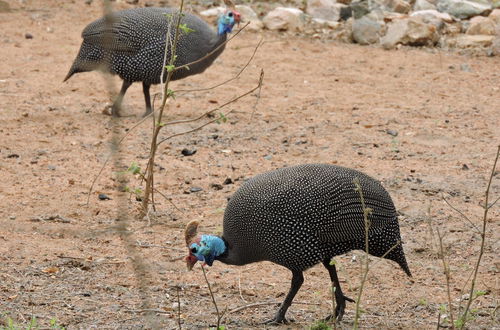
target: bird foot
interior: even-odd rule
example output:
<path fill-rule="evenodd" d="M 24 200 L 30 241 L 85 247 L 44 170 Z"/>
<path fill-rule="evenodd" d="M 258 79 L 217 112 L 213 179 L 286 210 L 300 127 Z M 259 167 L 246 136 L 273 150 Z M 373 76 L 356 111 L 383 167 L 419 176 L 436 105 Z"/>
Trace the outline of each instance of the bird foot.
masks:
<path fill-rule="evenodd" d="M 292 320 L 287 320 L 284 316 L 280 316 L 278 315 L 273 318 L 269 320 L 263 322 L 262 324 L 271 325 L 278 325 L 285 324 L 289 324 L 294 321 Z"/>
<path fill-rule="evenodd" d="M 336 321 L 341 321 L 344 315 L 344 313 L 346 305 L 346 301 L 351 302 L 355 302 L 354 300 L 350 298 L 343 295 L 343 294 L 341 295 L 336 295 L 336 303 L 335 314 L 331 314 L 324 319 L 324 321 L 328 321 L 332 320 L 335 316 Z"/>

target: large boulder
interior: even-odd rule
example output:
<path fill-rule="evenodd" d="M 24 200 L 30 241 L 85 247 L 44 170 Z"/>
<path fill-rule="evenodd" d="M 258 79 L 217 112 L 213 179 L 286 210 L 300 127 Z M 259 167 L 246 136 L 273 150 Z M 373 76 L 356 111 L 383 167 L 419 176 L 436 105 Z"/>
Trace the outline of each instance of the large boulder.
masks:
<path fill-rule="evenodd" d="M 466 19 L 475 16 L 479 15 L 483 15 L 489 12 L 492 8 L 491 4 L 487 2 L 485 3 L 476 1 L 464 0 L 439 0 L 437 7 L 439 11 L 448 13 L 449 14 L 460 19 Z"/>
<path fill-rule="evenodd" d="M 264 17 L 263 22 L 266 28 L 270 30 L 282 30 L 303 31 L 305 27 L 306 17 L 304 13 L 300 9 L 288 7 L 278 7 L 271 11 Z"/>
<path fill-rule="evenodd" d="M 371 18 L 367 15 L 366 15 L 358 19 L 354 19 L 352 26 L 352 36 L 354 41 L 359 44 L 364 45 L 373 44 L 378 42 L 380 38 L 381 32 L 383 28 L 383 23 L 375 20 Z"/>
<path fill-rule="evenodd" d="M 422 18 L 417 16 L 418 17 L 409 17 L 395 20 L 388 25 L 388 29 L 386 35 L 380 39 L 381 45 L 386 49 L 391 49 L 399 44 L 416 46 L 435 45 L 439 40 L 439 34 L 437 33 L 437 29 L 434 25 L 424 22 Z"/>

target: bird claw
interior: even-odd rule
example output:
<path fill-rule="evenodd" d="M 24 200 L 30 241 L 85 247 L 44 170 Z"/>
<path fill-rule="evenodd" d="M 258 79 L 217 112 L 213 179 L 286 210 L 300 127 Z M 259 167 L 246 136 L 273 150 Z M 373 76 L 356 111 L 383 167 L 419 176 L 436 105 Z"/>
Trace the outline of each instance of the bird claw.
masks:
<path fill-rule="evenodd" d="M 285 317 L 278 316 L 274 317 L 274 318 L 263 322 L 262 324 L 269 325 L 277 325 L 286 324 L 290 324 L 290 320 L 289 322 Z"/>
<path fill-rule="evenodd" d="M 351 302 L 355 302 L 354 300 L 350 298 L 343 295 L 341 296 L 337 296 L 336 299 L 336 303 L 335 314 L 336 321 L 341 321 L 344 315 L 344 313 L 346 305 L 346 301 Z M 334 317 L 333 313 L 324 319 L 324 321 L 330 321 Z"/>

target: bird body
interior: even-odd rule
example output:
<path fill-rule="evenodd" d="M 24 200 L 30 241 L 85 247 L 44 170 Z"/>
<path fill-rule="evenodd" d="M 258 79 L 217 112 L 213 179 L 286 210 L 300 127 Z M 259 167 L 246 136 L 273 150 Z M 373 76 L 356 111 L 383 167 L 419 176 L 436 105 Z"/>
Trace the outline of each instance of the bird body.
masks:
<path fill-rule="evenodd" d="M 370 208 L 368 234 L 369 241 L 368 248 L 370 254 L 396 261 L 406 273 L 411 276 L 400 241 L 400 234 L 396 211 L 390 196 L 378 181 L 358 171 L 339 166 L 320 164 L 308 164 L 284 168 L 258 175 L 248 181 L 231 197 L 224 215 L 223 233 L 221 237 L 211 236 L 209 242 L 206 235 L 196 238 L 192 235 L 186 238 L 190 251 L 187 261 L 189 268 L 199 259 L 210 265 L 215 259 L 227 264 L 242 265 L 260 261 L 270 261 L 288 268 L 293 274 L 292 287 L 287 298 L 273 321 L 281 322 L 285 321 L 284 315 L 293 297 L 303 281 L 302 272 L 319 263 L 323 263 L 330 273 L 331 278 L 337 288 L 336 293 L 338 305 L 337 316 L 342 317 L 345 301 L 352 301 L 343 295 L 339 285 L 334 264 L 330 266 L 330 260 L 335 256 L 354 250 L 366 250 L 364 212 L 359 193 L 353 181 L 356 177 L 359 180 L 366 208 Z M 218 239 L 224 243 L 225 249 L 213 249 L 214 243 Z"/>
<path fill-rule="evenodd" d="M 82 32 L 83 41 L 78 54 L 64 81 L 68 80 L 74 73 L 101 70 L 116 74 L 123 80 L 122 89 L 113 107 L 113 115 L 118 115 L 123 97 L 129 86 L 134 82 L 142 82 L 146 104 L 146 115 L 151 112 L 149 92 L 150 85 L 160 83 L 165 55 L 165 47 L 167 39 L 167 32 L 170 31 L 170 38 L 173 43 L 177 20 L 179 13 L 177 9 L 148 7 L 144 8 L 136 8 L 115 12 L 108 16 L 103 17 L 89 24 Z M 181 29 L 176 48 L 176 58 L 173 65 L 177 67 L 199 60 L 213 51 L 211 55 L 199 62 L 175 71 L 172 76 L 172 80 L 182 79 L 190 75 L 201 73 L 222 53 L 227 36 L 235 23 L 239 21 L 239 14 L 234 11 L 229 11 L 219 18 L 218 32 L 214 31 L 209 25 L 200 18 L 192 14 L 184 13 L 181 19 L 181 24 L 185 24 L 186 29 Z M 167 50 L 167 65 L 171 55 L 171 44 Z"/>

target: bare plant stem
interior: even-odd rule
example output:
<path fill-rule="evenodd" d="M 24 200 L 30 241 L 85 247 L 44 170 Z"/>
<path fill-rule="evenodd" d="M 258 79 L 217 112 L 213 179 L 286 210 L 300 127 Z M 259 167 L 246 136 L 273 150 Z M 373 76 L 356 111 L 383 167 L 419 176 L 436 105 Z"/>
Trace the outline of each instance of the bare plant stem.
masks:
<path fill-rule="evenodd" d="M 364 286 L 365 285 L 369 270 L 369 232 L 370 222 L 368 216 L 372 210 L 366 207 L 361 185 L 359 180 L 356 176 L 353 181 L 355 186 L 355 190 L 359 193 L 362 206 L 363 214 L 365 229 L 365 253 L 366 251 L 365 260 L 365 268 L 363 272 L 357 299 L 356 303 L 355 316 L 353 327 L 354 329 L 358 329 L 358 326 L 360 314 L 360 303 Z"/>
<path fill-rule="evenodd" d="M 449 265 L 446 261 L 445 253 L 443 245 L 443 237 L 440 232 L 438 227 L 436 231 L 437 232 L 439 243 L 439 258 L 441 259 L 443 266 L 443 271 L 445 276 L 446 282 L 447 293 L 448 305 L 448 311 L 450 316 L 451 328 L 453 330 L 455 329 L 454 315 L 452 304 L 450 285 L 451 275 L 449 267 Z"/>
<path fill-rule="evenodd" d="M 221 314 L 219 311 L 218 306 L 216 302 L 215 297 L 211 288 L 210 282 L 208 280 L 205 269 L 203 266 L 204 265 L 200 265 L 201 268 L 209 290 L 212 300 L 214 306 L 216 311 L 217 317 L 217 330 L 219 330 L 221 321 L 224 315 L 224 313 Z"/>
<path fill-rule="evenodd" d="M 474 291 L 478 272 L 479 268 L 484 252 L 487 220 L 488 218 L 488 212 L 491 206 L 489 204 L 489 197 L 491 185 L 495 172 L 498 160 L 500 153 L 500 145 L 498 145 L 496 155 L 485 193 L 483 220 L 481 234 L 481 242 L 480 249 L 477 261 L 475 266 L 474 273 L 473 278 L 472 276 L 471 286 L 469 294 L 469 299 L 467 303 L 466 307 L 461 317 L 462 323 L 461 321 L 460 329 L 464 328 L 466 323 L 471 303 L 474 298 Z"/>
<path fill-rule="evenodd" d="M 154 165 L 155 157 L 158 145 L 157 142 L 160 131 L 162 127 L 161 123 L 166 103 L 169 96 L 168 89 L 174 70 L 168 70 L 166 81 L 164 86 L 162 104 L 158 114 L 158 118 L 154 123 L 154 130 L 151 142 L 150 153 L 146 175 L 146 185 L 144 195 L 142 202 L 141 217 L 144 217 L 147 213 L 150 199 L 153 189 Z M 174 65 L 176 58 L 176 50 L 180 32 L 180 26 L 184 4 L 184 0 L 181 0 L 175 26 L 175 30 L 174 39 L 171 48 L 169 63 L 169 68 Z M 171 32 L 169 27 L 167 34 L 167 46 L 169 42 L 169 37 Z M 166 67 L 164 64 L 162 76 Z"/>

